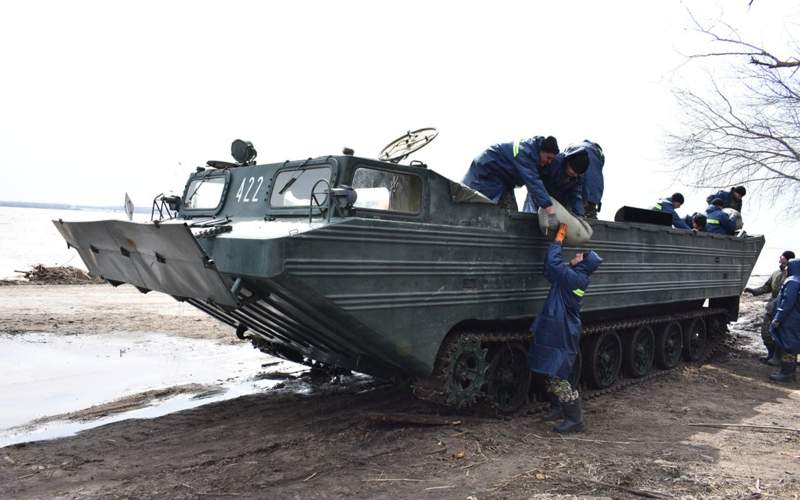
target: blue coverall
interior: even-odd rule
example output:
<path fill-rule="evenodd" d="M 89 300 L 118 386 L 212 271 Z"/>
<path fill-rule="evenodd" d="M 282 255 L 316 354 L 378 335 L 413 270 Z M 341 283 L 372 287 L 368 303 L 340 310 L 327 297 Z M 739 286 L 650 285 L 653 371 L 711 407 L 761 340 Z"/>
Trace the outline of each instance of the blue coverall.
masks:
<path fill-rule="evenodd" d="M 572 177 L 567 175 L 566 166 L 566 154 L 559 153 L 555 158 L 551 164 L 541 170 L 541 176 L 545 187 L 550 196 L 558 201 L 565 207 L 570 210 L 576 215 L 580 216 L 584 216 L 584 208 L 582 196 L 582 176 Z M 540 206 L 529 190 L 523 209 L 524 212 L 536 212 Z"/>
<path fill-rule="evenodd" d="M 714 205 L 710 205 L 706 210 L 707 221 L 706 232 L 714 234 L 719 234 L 732 235 L 736 230 L 736 225 L 722 209 Z"/>
<path fill-rule="evenodd" d="M 675 210 L 673 203 L 670 198 L 663 198 L 654 206 L 654 210 L 657 210 L 662 212 L 672 214 L 672 223 L 673 227 L 681 229 L 691 229 L 692 227 L 689 223 L 689 225 L 682 219 L 679 216 Z"/>
<path fill-rule="evenodd" d="M 552 284 L 540 314 L 536 318 L 530 328 L 533 335 L 528 358 L 530 370 L 550 377 L 569 380 L 578 351 L 581 332 L 580 308 L 582 300 L 590 281 L 590 276 L 602 263 L 600 256 L 594 252 L 585 253 L 583 261 L 573 267 L 562 261 L 562 246 L 554 241 L 549 246 L 544 264 L 544 276 Z"/>
<path fill-rule="evenodd" d="M 782 286 L 777 299 L 777 305 L 770 330 L 770 334 L 783 352 L 795 355 L 800 352 L 800 259 L 791 259 L 787 265 L 788 274 Z"/>
<path fill-rule="evenodd" d="M 538 136 L 532 138 L 510 143 L 495 144 L 474 159 L 462 182 L 466 185 L 478 191 L 495 203 L 499 203 L 501 199 L 505 195 L 513 197 L 515 187 L 525 186 L 540 207 L 549 207 L 552 203 L 540 175 L 539 157 L 540 149 L 544 137 Z"/>

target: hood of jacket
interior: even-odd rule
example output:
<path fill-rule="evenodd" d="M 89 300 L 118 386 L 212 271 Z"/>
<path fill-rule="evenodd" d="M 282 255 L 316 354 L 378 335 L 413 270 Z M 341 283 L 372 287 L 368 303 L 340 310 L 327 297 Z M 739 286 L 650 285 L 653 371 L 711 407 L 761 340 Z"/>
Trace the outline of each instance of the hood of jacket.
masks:
<path fill-rule="evenodd" d="M 800 259 L 796 258 L 788 261 L 787 267 L 789 276 L 800 276 Z"/>
<path fill-rule="evenodd" d="M 603 259 L 594 251 L 590 251 L 585 253 L 582 261 L 575 265 L 574 268 L 576 271 L 584 273 L 588 276 L 592 274 L 603 263 Z"/>

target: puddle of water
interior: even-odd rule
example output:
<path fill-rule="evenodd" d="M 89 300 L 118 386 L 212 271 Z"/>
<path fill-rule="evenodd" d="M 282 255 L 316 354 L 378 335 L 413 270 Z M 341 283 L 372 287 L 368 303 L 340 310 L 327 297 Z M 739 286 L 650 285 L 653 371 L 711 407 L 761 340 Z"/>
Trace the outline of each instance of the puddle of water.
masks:
<path fill-rule="evenodd" d="M 159 334 L 62 336 L 44 333 L 21 335 L 0 335 L 0 365 L 3 375 L 0 388 L 0 447 L 21 442 L 67 436 L 88 428 L 130 418 L 152 418 L 173 412 L 269 389 L 279 384 L 282 380 L 256 379 L 262 364 L 280 362 L 268 370 L 298 372 L 304 367 L 265 355 L 246 344 L 222 345 L 211 340 L 174 337 Z M 150 406 L 89 421 L 78 422 L 72 421 L 49 422 L 31 427 L 24 425 L 35 419 L 80 410 L 152 389 L 165 388 L 189 383 L 218 386 L 218 390 L 203 395 L 185 394 L 153 402 Z M 298 385 L 297 392 L 305 392 Z"/>

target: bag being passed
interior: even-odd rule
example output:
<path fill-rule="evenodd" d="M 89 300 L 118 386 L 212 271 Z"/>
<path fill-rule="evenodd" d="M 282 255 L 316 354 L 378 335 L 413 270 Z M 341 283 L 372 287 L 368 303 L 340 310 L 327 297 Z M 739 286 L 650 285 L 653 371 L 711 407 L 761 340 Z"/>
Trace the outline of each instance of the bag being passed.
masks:
<path fill-rule="evenodd" d="M 583 245 L 591 239 L 593 232 L 591 225 L 583 219 L 579 218 L 574 215 L 556 200 L 552 199 L 553 206 L 556 210 L 555 215 L 559 223 L 567 224 L 567 234 L 564 243 L 571 246 Z M 548 231 L 548 227 L 547 214 L 543 208 L 538 208 L 538 218 L 540 231 L 545 235 L 555 238 L 555 231 Z"/>

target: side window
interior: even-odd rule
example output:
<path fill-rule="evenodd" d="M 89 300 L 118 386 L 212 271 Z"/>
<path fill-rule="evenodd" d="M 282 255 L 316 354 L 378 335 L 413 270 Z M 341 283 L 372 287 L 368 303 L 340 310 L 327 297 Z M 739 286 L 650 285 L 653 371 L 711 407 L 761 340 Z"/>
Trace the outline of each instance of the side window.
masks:
<path fill-rule="evenodd" d="M 331 167 L 311 167 L 303 169 L 287 170 L 281 171 L 277 176 L 273 186 L 273 190 L 270 199 L 270 206 L 274 208 L 299 207 L 308 207 L 310 202 L 312 188 L 320 179 L 330 180 L 331 174 Z M 324 185 L 317 188 L 317 193 L 324 191 L 328 187 Z"/>
<path fill-rule="evenodd" d="M 419 176 L 360 167 L 355 172 L 353 179 L 352 186 L 357 191 L 357 198 L 354 207 L 405 213 L 419 213 L 422 201 L 422 182 Z"/>

